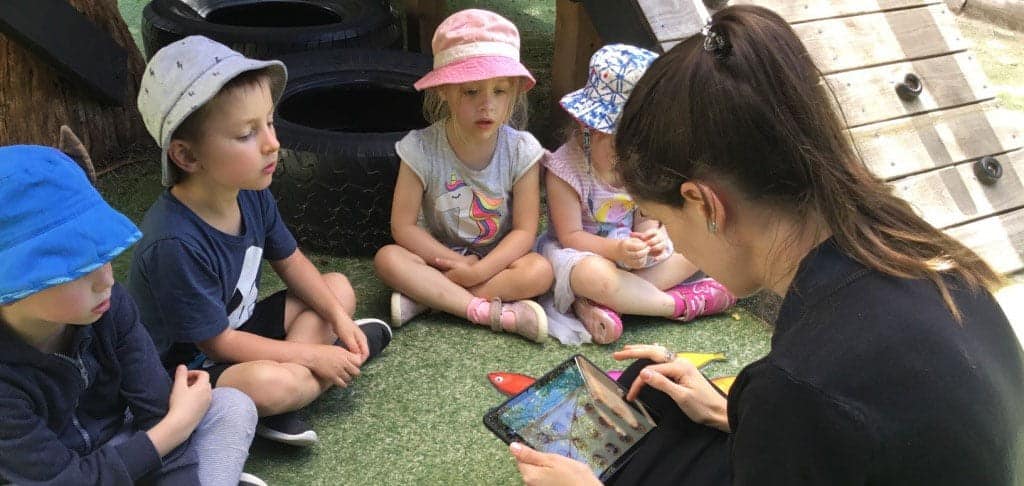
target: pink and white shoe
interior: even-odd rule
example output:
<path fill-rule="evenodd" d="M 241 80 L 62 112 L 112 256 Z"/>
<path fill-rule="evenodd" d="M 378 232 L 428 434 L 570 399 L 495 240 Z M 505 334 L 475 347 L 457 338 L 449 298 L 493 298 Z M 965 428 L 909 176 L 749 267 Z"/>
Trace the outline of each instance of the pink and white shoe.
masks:
<path fill-rule="evenodd" d="M 607 344 L 616 341 L 621 335 L 623 331 L 623 326 L 620 315 L 614 310 L 585 298 L 577 298 L 574 302 L 572 307 L 576 315 L 590 334 L 593 342 L 597 344 Z"/>
<path fill-rule="evenodd" d="M 736 301 L 736 297 L 723 286 L 712 278 L 706 278 L 697 281 L 680 284 L 666 291 L 675 301 L 675 310 L 673 318 L 682 321 L 690 321 L 698 317 L 720 313 L 733 305 Z"/>
<path fill-rule="evenodd" d="M 419 303 L 405 295 L 397 291 L 392 293 L 390 301 L 391 319 L 391 327 L 396 328 L 400 327 L 415 317 L 429 311 L 429 307 Z"/>

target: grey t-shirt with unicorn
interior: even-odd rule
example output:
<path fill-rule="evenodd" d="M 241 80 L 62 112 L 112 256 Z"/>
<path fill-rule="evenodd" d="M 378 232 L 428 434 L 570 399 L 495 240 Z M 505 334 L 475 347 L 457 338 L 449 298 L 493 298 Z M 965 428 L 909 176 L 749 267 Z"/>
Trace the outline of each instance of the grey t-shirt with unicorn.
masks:
<path fill-rule="evenodd" d="M 502 125 L 499 129 L 494 153 L 489 164 L 481 170 L 469 169 L 458 159 L 448 142 L 443 122 L 437 122 L 426 128 L 412 131 L 395 144 L 398 155 L 419 178 L 424 187 L 420 218 L 421 224 L 441 243 L 463 253 L 469 252 L 483 256 L 493 249 L 512 228 L 512 186 L 544 156 L 545 150 L 530 133 Z"/>

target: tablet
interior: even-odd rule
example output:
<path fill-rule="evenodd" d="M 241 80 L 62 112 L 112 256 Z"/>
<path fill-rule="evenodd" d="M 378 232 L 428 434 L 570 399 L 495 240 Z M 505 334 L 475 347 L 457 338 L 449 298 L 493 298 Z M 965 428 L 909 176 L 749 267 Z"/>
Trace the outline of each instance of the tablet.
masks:
<path fill-rule="evenodd" d="M 575 355 L 546 374 L 525 390 L 489 411 L 484 418 L 485 425 L 506 443 L 521 442 L 539 451 L 562 455 L 584 463 L 603 481 L 611 477 L 628 459 L 646 434 L 657 425 L 642 403 L 625 401 L 625 391 L 599 368 L 582 355 Z"/>

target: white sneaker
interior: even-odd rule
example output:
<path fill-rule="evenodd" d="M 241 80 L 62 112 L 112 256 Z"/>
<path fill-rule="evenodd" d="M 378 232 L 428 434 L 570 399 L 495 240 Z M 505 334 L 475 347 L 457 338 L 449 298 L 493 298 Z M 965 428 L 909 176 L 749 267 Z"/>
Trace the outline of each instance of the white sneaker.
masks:
<path fill-rule="evenodd" d="M 257 436 L 273 441 L 299 447 L 311 446 L 318 442 L 318 436 L 299 415 L 295 410 L 272 416 L 262 417 L 258 422 L 255 432 Z"/>
<path fill-rule="evenodd" d="M 429 307 L 419 303 L 399 292 L 393 292 L 391 296 L 390 306 L 391 312 L 391 326 L 395 328 L 400 327 L 415 317 L 428 311 Z"/>
<path fill-rule="evenodd" d="M 254 475 L 244 472 L 242 472 L 239 478 L 238 483 L 239 486 L 268 486 L 266 482 L 259 478 Z"/>

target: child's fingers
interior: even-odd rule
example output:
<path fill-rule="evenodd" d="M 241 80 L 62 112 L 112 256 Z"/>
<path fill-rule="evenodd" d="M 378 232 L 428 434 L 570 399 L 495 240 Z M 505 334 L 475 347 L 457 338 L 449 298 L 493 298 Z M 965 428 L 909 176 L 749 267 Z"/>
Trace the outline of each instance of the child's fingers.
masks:
<path fill-rule="evenodd" d="M 370 354 L 368 341 L 365 333 L 360 332 L 355 336 L 359 346 L 359 349 L 358 353 L 361 358 L 361 363 L 368 359 Z"/>
<path fill-rule="evenodd" d="M 654 237 L 658 235 L 660 229 L 656 228 L 652 228 L 643 232 L 631 232 L 630 235 L 632 238 L 636 238 L 645 241 L 647 241 Z"/>
<path fill-rule="evenodd" d="M 628 251 L 638 251 L 647 247 L 646 242 L 637 238 L 632 237 L 625 240 L 624 244 L 624 248 Z"/>
<path fill-rule="evenodd" d="M 182 388 L 188 386 L 188 371 L 187 367 L 183 364 L 179 364 L 175 369 L 174 381 L 172 387 L 175 388 Z"/>
<path fill-rule="evenodd" d="M 457 264 L 453 261 L 448 259 L 437 257 L 435 260 L 435 266 L 442 270 L 449 270 L 453 269 Z"/>
<path fill-rule="evenodd" d="M 210 387 L 209 375 L 206 371 L 198 370 L 189 370 L 188 373 L 188 383 L 189 387 L 193 387 L 197 386 L 202 387 Z"/>

